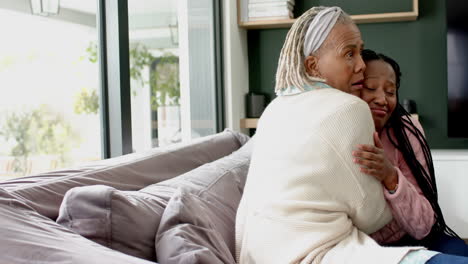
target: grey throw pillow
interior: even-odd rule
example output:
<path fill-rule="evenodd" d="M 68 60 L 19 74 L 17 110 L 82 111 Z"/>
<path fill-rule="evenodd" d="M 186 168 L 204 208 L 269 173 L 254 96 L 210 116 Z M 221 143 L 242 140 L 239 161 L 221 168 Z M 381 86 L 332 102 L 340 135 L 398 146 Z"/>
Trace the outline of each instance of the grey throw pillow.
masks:
<path fill-rule="evenodd" d="M 250 162 L 252 140 L 229 158 L 220 160 L 194 170 L 190 174 L 192 178 L 198 181 L 207 180 L 204 184 L 200 184 L 198 188 L 181 185 L 176 195 L 171 198 L 163 214 L 156 237 L 156 250 L 160 263 L 235 263 L 235 222 L 237 209 L 241 198 Z M 184 174 L 181 178 L 188 175 Z"/>
<path fill-rule="evenodd" d="M 120 191 L 108 186 L 96 185 L 97 186 L 76 187 L 67 192 L 62 203 L 57 223 L 70 229 L 79 234 L 100 244 L 127 254 L 152 261 L 156 260 L 154 245 L 154 238 L 161 217 L 167 203 L 174 192 L 175 188 L 164 186 L 158 186 L 158 188 L 154 188 L 155 194 L 150 194 L 137 191 Z"/>
<path fill-rule="evenodd" d="M 198 263 L 223 264 L 236 264 L 235 259 L 230 249 L 231 237 L 234 237 L 234 227 L 236 210 L 228 204 L 213 197 L 208 191 L 197 195 L 185 190 L 179 190 L 171 199 L 165 211 L 158 233 L 156 247 L 158 254 L 158 259 L 161 263 L 170 264 L 194 264 Z"/>

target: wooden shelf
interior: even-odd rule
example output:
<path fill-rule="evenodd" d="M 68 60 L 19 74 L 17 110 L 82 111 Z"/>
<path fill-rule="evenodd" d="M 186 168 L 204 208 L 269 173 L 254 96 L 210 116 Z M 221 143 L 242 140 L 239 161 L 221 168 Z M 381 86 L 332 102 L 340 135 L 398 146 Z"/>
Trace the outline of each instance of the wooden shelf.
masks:
<path fill-rule="evenodd" d="M 240 120 L 240 128 L 255 128 L 257 127 L 258 119 L 259 118 L 245 118 Z"/>
<path fill-rule="evenodd" d="M 351 15 L 351 18 L 358 24 L 371 23 L 392 22 L 409 21 L 413 21 L 417 19 L 419 14 L 418 0 L 413 0 L 413 10 L 408 12 L 399 12 L 385 13 L 369 14 Z M 283 20 L 274 20 L 256 21 L 242 22 L 238 20 L 239 27 L 247 29 L 258 29 L 281 28 L 289 28 L 295 21 L 295 19 L 287 19 Z M 237 16 L 240 16 L 239 11 Z M 238 0 L 238 2 L 242 0 Z M 239 9 L 239 3 L 238 6 Z"/>
<path fill-rule="evenodd" d="M 245 118 L 240 120 L 240 128 L 248 128 L 253 129 L 257 127 L 257 124 L 259 119 L 257 118 Z M 419 115 L 417 114 L 411 114 L 411 117 L 417 120 L 419 120 Z"/>
<path fill-rule="evenodd" d="M 241 22 L 239 23 L 239 27 L 247 29 L 258 29 L 279 28 L 289 28 L 295 21 L 295 19 L 287 19 L 283 20 L 275 20 L 259 21 Z"/>

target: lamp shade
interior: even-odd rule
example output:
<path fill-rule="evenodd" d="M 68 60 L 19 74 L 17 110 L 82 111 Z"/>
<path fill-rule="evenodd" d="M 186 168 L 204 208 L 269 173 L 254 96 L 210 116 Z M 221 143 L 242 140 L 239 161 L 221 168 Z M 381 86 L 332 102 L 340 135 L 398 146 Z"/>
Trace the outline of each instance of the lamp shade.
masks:
<path fill-rule="evenodd" d="M 51 15 L 57 15 L 59 12 L 59 0 L 30 0 L 31 8 L 32 13 L 36 15 L 48 16 Z"/>

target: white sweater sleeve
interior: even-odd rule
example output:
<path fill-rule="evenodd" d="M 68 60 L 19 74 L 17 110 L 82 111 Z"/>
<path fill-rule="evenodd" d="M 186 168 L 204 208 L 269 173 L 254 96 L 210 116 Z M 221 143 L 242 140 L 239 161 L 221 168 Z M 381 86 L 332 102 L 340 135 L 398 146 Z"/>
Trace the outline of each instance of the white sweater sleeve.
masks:
<path fill-rule="evenodd" d="M 324 252 L 321 263 L 398 263 L 410 248 L 383 248 L 367 235 L 374 232 L 391 220 L 391 212 L 384 199 L 381 184 L 373 177 L 360 172 L 359 166 L 354 163 L 352 153 L 358 144 L 373 144 L 374 124 L 367 105 L 362 102 L 358 102 L 345 106 L 334 114 L 332 119 L 326 120 L 321 127 L 320 134 L 323 139 L 331 148 L 335 149 L 336 159 L 340 161 L 339 167 L 346 168 L 342 173 L 334 173 L 340 183 L 340 199 L 349 206 L 348 216 L 352 226 L 349 233 L 328 251 Z"/>
<path fill-rule="evenodd" d="M 324 120 L 320 127 L 319 134 L 326 143 L 328 148 L 332 149 L 329 159 L 335 160 L 334 165 L 335 170 L 329 174 L 334 176 L 333 182 L 337 184 L 336 190 L 339 194 L 341 201 L 348 205 L 348 211 L 346 212 L 352 220 L 354 225 L 364 232 L 369 234 L 374 232 L 381 228 L 379 225 L 388 223 L 392 218 L 390 209 L 385 201 L 381 183 L 375 177 L 367 175 L 361 172 L 358 165 L 353 162 L 352 150 L 356 150 L 358 144 L 366 144 L 373 145 L 374 124 L 368 106 L 362 101 L 355 101 L 350 104 L 346 104 L 335 112 L 330 118 Z"/>

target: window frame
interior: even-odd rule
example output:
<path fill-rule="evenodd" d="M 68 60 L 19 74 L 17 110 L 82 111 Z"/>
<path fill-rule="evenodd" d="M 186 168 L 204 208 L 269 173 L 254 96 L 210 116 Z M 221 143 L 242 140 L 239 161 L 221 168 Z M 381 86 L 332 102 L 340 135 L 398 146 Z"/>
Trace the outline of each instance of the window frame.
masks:
<path fill-rule="evenodd" d="M 131 101 L 130 76 L 129 45 L 128 4 L 128 0 L 98 0 L 97 24 L 99 43 L 100 98 L 101 102 L 100 107 L 102 138 L 102 158 L 104 159 L 132 153 Z M 222 1 L 213 0 L 214 44 L 215 65 L 216 131 L 220 132 L 225 128 L 224 109 L 223 55 L 222 44 Z"/>

